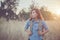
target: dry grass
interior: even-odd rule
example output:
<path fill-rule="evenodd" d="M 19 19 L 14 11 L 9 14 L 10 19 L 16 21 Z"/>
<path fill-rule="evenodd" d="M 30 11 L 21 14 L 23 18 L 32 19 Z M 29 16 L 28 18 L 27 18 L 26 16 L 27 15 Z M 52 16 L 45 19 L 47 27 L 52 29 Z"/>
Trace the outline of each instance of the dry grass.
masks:
<path fill-rule="evenodd" d="M 9 22 L 6 21 L 2 19 L 0 19 L 0 40 L 26 40 L 27 39 L 27 35 L 24 30 L 24 28 L 25 22 L 17 21 L 10 20 Z M 46 21 L 47 25 L 48 25 L 49 31 L 45 36 L 45 40 L 60 40 L 60 30 L 59 32 L 60 28 L 60 21 Z"/>

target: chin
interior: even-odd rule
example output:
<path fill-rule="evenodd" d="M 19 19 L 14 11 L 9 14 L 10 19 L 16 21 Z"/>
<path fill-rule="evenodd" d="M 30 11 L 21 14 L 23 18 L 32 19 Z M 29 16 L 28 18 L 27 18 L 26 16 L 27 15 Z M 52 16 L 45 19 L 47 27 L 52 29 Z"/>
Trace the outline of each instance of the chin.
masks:
<path fill-rule="evenodd" d="M 34 17 L 31 19 L 36 19 Z"/>

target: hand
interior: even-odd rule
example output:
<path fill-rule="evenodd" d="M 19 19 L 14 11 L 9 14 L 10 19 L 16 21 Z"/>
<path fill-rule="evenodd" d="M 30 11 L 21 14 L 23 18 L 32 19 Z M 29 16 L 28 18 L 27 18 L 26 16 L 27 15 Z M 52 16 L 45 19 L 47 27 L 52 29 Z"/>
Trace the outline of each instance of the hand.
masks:
<path fill-rule="evenodd" d="M 38 31 L 39 36 L 40 35 L 44 35 L 44 32 L 40 31 Z"/>
<path fill-rule="evenodd" d="M 43 31 L 38 31 L 38 34 L 43 36 L 49 31 L 47 30 L 43 29 Z"/>
<path fill-rule="evenodd" d="M 27 32 L 29 36 L 33 34 L 32 33 L 31 31 L 27 31 Z"/>
<path fill-rule="evenodd" d="M 28 31 L 28 34 L 29 36 L 33 34 L 32 33 L 31 31 Z"/>

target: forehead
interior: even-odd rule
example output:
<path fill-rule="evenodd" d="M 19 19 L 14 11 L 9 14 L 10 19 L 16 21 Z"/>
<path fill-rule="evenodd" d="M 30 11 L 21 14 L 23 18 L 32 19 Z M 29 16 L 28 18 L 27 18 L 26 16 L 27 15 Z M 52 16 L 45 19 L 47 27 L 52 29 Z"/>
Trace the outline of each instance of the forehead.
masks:
<path fill-rule="evenodd" d="M 35 12 L 35 10 L 32 10 L 32 12 Z"/>
<path fill-rule="evenodd" d="M 32 12 L 36 12 L 34 9 Z"/>

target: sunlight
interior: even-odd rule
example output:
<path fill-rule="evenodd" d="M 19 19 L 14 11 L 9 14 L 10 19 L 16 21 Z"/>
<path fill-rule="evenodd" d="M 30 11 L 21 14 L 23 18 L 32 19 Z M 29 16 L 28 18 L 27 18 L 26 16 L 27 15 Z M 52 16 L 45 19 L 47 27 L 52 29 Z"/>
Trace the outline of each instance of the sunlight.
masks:
<path fill-rule="evenodd" d="M 58 16 L 60 16 L 60 9 L 58 9 L 54 12 L 57 12 L 55 14 Z"/>
<path fill-rule="evenodd" d="M 17 8 L 17 12 L 15 13 L 19 14 L 19 10 L 20 12 L 23 8 L 26 12 L 28 12 L 28 8 L 29 8 L 31 4 L 31 0 L 20 0 L 18 5 Z"/>
<path fill-rule="evenodd" d="M 56 0 L 51 1 L 53 0 L 46 0 L 48 1 L 42 0 L 40 0 L 36 1 L 38 0 L 33 0 L 34 1 L 34 5 L 39 8 L 42 6 L 46 6 L 48 9 L 49 10 L 53 13 L 57 14 L 55 15 L 60 15 L 60 10 L 59 7 L 60 9 L 59 3 L 60 5 L 60 2 Z M 32 3 L 32 0 L 23 0 L 19 0 L 18 3 L 16 14 L 20 14 L 19 13 L 23 8 L 26 12 L 30 11 L 28 9 Z"/>

